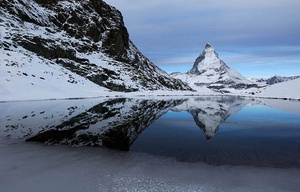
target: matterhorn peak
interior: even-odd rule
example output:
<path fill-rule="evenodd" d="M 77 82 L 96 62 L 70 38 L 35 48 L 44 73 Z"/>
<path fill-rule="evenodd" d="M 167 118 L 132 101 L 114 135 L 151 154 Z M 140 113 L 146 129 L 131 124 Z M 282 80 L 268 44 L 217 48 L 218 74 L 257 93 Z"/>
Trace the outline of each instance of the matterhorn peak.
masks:
<path fill-rule="evenodd" d="M 210 43 L 207 43 L 204 49 L 201 54 L 197 57 L 191 70 L 184 74 L 174 73 L 172 77 L 178 78 L 192 87 L 194 90 L 201 91 L 209 89 L 216 92 L 225 93 L 229 93 L 235 89 L 246 89 L 251 88 L 259 86 L 244 77 L 238 72 L 229 66 L 225 64 L 225 62 L 219 59 L 219 57 L 217 53 Z"/>
<path fill-rule="evenodd" d="M 208 43 L 205 45 L 205 49 L 211 48 L 212 47 L 210 43 Z"/>
<path fill-rule="evenodd" d="M 212 58 L 219 60 L 218 54 L 217 54 L 215 50 L 210 43 L 207 43 L 205 46 L 205 48 L 201 54 L 200 57 L 202 56 Z"/>
<path fill-rule="evenodd" d="M 188 70 L 188 74 L 194 74 L 199 75 L 211 68 L 211 67 L 216 68 L 220 68 L 222 64 L 223 66 L 223 62 L 221 62 L 215 50 L 211 45 L 212 44 L 208 43 L 205 46 L 205 48 L 200 55 L 195 61 L 193 67 L 189 72 Z"/>

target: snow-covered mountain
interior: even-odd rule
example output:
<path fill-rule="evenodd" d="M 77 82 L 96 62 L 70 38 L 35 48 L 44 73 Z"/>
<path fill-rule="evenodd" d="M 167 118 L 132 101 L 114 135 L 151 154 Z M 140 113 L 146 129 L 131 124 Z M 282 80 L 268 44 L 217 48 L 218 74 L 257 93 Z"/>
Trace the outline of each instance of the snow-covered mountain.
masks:
<path fill-rule="evenodd" d="M 0 0 L 0 70 L 1 74 L 0 81 L 1 95 L 18 99 L 18 95 L 29 95 L 24 98 L 53 98 L 87 96 L 95 96 L 104 91 L 119 91 L 126 92 L 146 90 L 192 90 L 179 80 L 172 78 L 165 72 L 160 69 L 147 59 L 135 46 L 130 39 L 121 14 L 118 10 L 101 0 L 27 0 Z"/>
<path fill-rule="evenodd" d="M 288 81 L 293 80 L 299 78 L 300 78 L 300 76 L 291 76 L 287 77 L 276 75 L 275 76 L 268 78 L 252 78 L 251 80 L 259 84 L 269 85 L 273 85 L 274 84 Z"/>
<path fill-rule="evenodd" d="M 200 55 L 195 61 L 193 66 L 191 70 L 186 73 L 174 73 L 170 76 L 180 79 L 185 82 L 189 84 L 192 88 L 201 92 L 206 91 L 204 92 L 215 91 L 225 93 L 232 92 L 229 90 L 244 89 L 250 88 L 258 86 L 247 79 L 240 74 L 235 70 L 226 65 L 223 61 L 219 59 L 218 55 L 213 47 L 208 43 L 203 51 Z"/>

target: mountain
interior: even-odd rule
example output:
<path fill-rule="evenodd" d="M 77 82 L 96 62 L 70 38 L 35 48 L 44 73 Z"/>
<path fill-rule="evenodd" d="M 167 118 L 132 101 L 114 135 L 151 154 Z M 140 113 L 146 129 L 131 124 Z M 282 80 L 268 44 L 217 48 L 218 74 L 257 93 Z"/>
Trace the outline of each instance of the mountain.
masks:
<path fill-rule="evenodd" d="M 200 91 L 213 91 L 225 93 L 231 92 L 232 90 L 252 88 L 253 87 L 257 87 L 257 85 L 247 79 L 240 74 L 238 72 L 227 65 L 221 60 L 219 58 L 217 53 L 213 47 L 208 43 L 203 51 L 200 55 L 195 61 L 193 66 L 191 70 L 186 73 L 175 73 L 171 74 L 172 77 L 180 79 L 185 82 L 189 84 L 193 89 Z"/>
<path fill-rule="evenodd" d="M 115 91 L 128 92 L 146 90 L 191 90 L 191 88 L 180 81 L 171 77 L 146 58 L 137 48 L 130 39 L 128 32 L 124 24 L 122 14 L 115 8 L 100 0 L 87 0 L 83 1 L 75 0 L 1 0 L 0 5 L 0 65 L 1 77 L 0 81 L 1 95 L 13 96 L 26 94 L 28 98 L 45 98 L 51 98 L 69 96 L 84 96 L 88 95 L 95 96 L 104 91 Z"/>
<path fill-rule="evenodd" d="M 253 79 L 251 80 L 257 83 L 269 85 L 273 85 L 274 84 L 288 81 L 293 80 L 299 78 L 300 78 L 300 76 L 293 76 L 287 77 L 275 75 L 275 76 L 268 78 L 263 78 Z"/>

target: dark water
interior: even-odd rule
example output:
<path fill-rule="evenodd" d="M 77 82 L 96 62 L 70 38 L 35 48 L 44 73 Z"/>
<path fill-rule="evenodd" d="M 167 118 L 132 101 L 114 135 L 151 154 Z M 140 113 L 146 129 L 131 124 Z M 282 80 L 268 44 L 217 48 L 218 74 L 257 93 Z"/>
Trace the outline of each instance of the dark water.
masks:
<path fill-rule="evenodd" d="M 148 99 L 142 98 L 136 99 L 122 98 L 112 99 L 70 100 L 0 103 L 1 117 L 0 130 L 1 135 L 13 139 L 20 139 L 30 142 L 40 142 L 50 144 L 56 144 L 79 146 L 100 146 L 118 150 L 145 153 L 161 156 L 175 157 L 179 162 L 204 162 L 214 165 L 248 165 L 272 167 L 300 167 L 300 102 L 294 101 L 268 100 L 251 99 L 225 96 L 227 97 L 197 97 L 178 99 L 161 98 L 157 99 Z"/>

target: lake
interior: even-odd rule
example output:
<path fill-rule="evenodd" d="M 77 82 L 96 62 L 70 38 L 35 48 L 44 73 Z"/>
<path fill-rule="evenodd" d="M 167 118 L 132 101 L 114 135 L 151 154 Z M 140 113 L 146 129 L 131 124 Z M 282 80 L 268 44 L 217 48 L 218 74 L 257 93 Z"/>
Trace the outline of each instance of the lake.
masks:
<path fill-rule="evenodd" d="M 24 168 L 16 166 L 23 160 L 28 163 L 36 161 L 36 166 L 43 162 L 47 164 L 57 163 L 63 165 L 69 160 L 64 157 L 75 154 L 76 163 L 71 160 L 68 171 L 72 171 L 79 164 L 96 163 L 100 168 L 118 166 L 118 174 L 130 170 L 150 168 L 164 170 L 166 178 L 158 181 L 153 181 L 154 172 L 142 174 L 142 178 L 148 178 L 136 187 L 133 180 L 126 180 L 124 175 L 117 177 L 122 184 L 123 178 L 128 190 L 138 189 L 142 186 L 154 187 L 154 183 L 162 183 L 157 191 L 163 189 L 173 191 L 185 190 L 190 191 L 209 191 L 210 188 L 219 191 L 231 191 L 234 187 L 241 190 L 284 191 L 291 191 L 299 189 L 300 147 L 300 102 L 279 100 L 259 99 L 229 96 L 209 97 L 201 97 L 113 98 L 104 98 L 73 100 L 60 100 L 5 102 L 0 103 L 0 133 L 1 141 L 0 156 L 5 158 L 0 161 L 1 169 L 0 179 L 4 179 L 3 184 L 9 192 L 17 189 L 12 183 L 14 174 L 26 174 Z M 198 169 L 205 173 L 209 169 L 217 172 L 224 173 L 224 169 L 238 170 L 238 176 L 244 172 L 239 169 L 256 170 L 255 174 L 264 175 L 264 182 L 257 186 L 248 186 L 245 182 L 254 182 L 255 178 L 247 179 L 239 184 L 239 188 L 232 184 L 224 183 L 220 186 L 210 182 L 200 186 L 180 178 L 182 185 L 175 189 L 171 181 L 165 182 L 175 167 L 183 170 L 184 175 L 192 174 Z M 100 184 L 108 191 L 114 186 L 115 191 L 122 191 L 123 188 L 106 177 L 101 180 Z M 74 190 L 71 185 L 61 184 L 54 189 Z M 51 154 L 61 158 L 53 160 L 45 157 Z M 167 164 L 168 169 L 161 168 L 159 164 Z M 267 175 L 275 170 L 277 177 Z M 141 172 L 125 176 L 126 178 L 141 174 Z M 135 161 L 134 168 L 126 166 Z M 4 173 L 11 174 L 12 179 L 7 178 Z M 111 168 L 105 173 L 111 176 Z M 283 184 L 283 180 L 288 180 L 290 184 Z M 179 172 L 173 179 L 178 180 Z M 90 173 L 92 168 L 84 168 Z M 62 174 L 58 169 L 54 174 Z M 83 186 L 75 189 L 88 189 Z M 236 174 L 232 174 L 231 178 L 236 178 Z M 43 186 L 49 183 L 42 181 Z M 150 177 L 152 183 L 147 183 Z M 102 191 L 98 188 L 92 191 Z M 28 166 L 28 170 L 35 167 Z M 195 186 L 192 189 L 186 186 Z M 33 191 L 34 187 L 27 189 Z M 149 165 L 142 163 L 147 161 Z M 210 176 L 201 175 L 206 178 Z"/>

